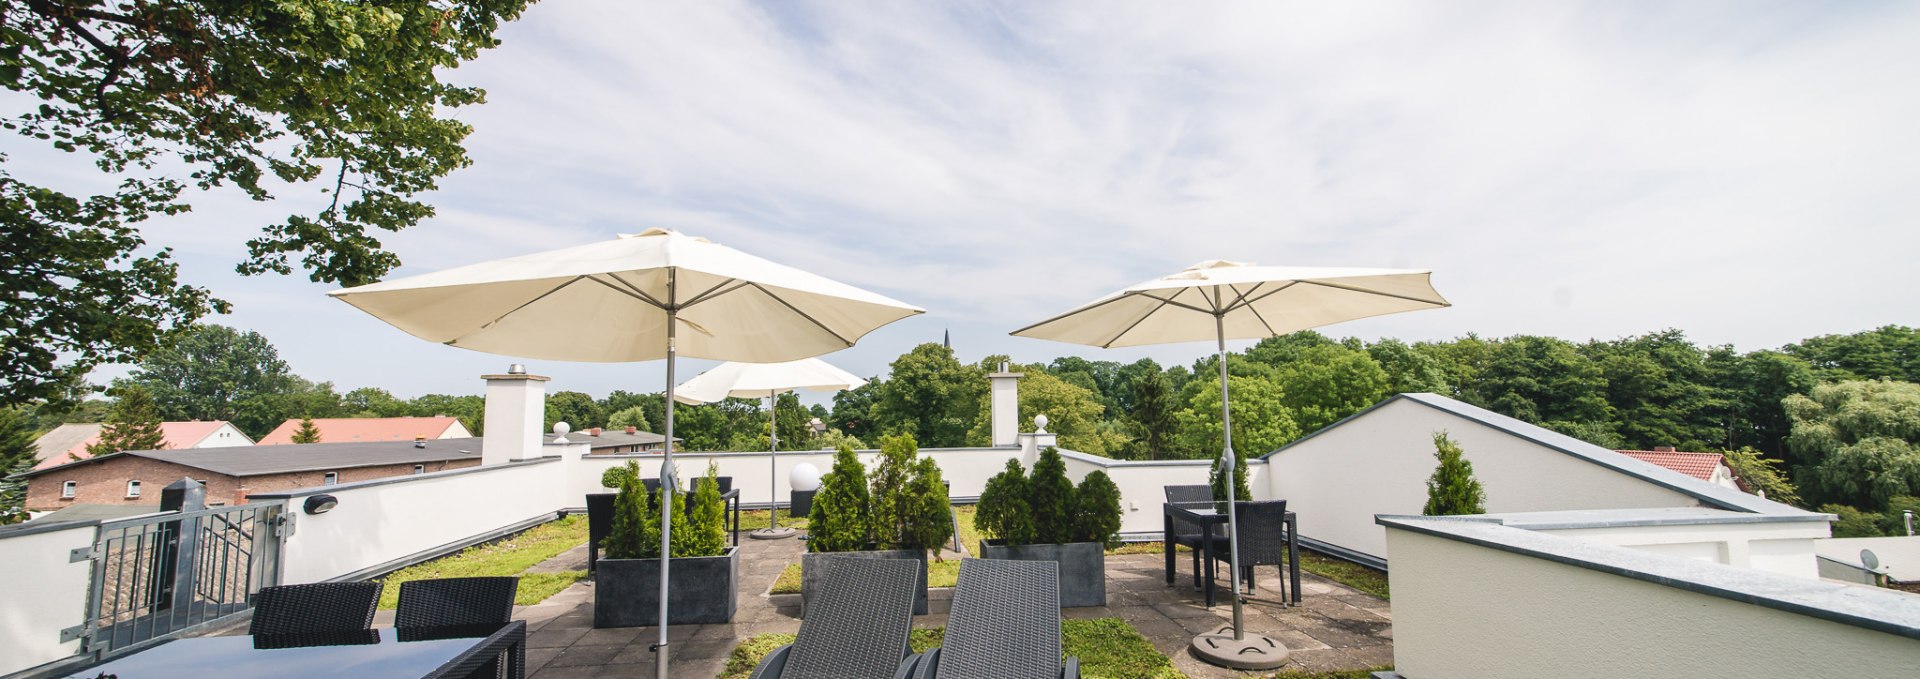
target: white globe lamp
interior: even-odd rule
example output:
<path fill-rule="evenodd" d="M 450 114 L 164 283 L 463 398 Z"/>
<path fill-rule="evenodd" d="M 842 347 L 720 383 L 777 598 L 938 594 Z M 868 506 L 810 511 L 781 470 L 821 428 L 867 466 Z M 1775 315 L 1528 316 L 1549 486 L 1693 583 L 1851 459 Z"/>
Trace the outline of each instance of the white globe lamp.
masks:
<path fill-rule="evenodd" d="M 821 479 L 821 472 L 813 465 L 809 463 L 801 463 L 794 466 L 790 472 L 789 477 L 790 487 L 797 491 L 815 491 L 820 487 Z"/>

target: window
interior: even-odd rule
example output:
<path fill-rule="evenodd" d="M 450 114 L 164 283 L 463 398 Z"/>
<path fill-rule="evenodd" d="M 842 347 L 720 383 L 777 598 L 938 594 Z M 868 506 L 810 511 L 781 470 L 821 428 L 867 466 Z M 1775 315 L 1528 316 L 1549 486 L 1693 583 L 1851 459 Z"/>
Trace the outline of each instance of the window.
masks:
<path fill-rule="evenodd" d="M 413 468 L 413 474 L 418 475 L 425 473 L 425 469 L 424 465 L 416 464 Z"/>
<path fill-rule="evenodd" d="M 138 480 L 129 480 L 127 484 L 126 496 L 130 498 L 136 498 L 141 496 L 141 482 Z"/>
<path fill-rule="evenodd" d="M 323 485 L 336 485 L 338 482 L 338 472 L 327 472 L 324 477 Z"/>
<path fill-rule="evenodd" d="M 76 481 L 64 481 L 62 487 L 61 494 L 61 498 L 66 499 L 70 499 L 76 497 L 77 487 Z"/>

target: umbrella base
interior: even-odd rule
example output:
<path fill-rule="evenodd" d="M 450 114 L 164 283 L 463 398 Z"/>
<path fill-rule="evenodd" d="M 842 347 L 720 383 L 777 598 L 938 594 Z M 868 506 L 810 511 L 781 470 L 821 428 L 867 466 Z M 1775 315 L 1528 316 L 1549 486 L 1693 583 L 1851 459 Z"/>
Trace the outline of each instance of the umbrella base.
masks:
<path fill-rule="evenodd" d="M 778 527 L 776 528 L 763 528 L 752 531 L 748 535 L 749 538 L 763 540 L 784 539 L 796 537 L 797 532 L 794 528 L 786 527 Z"/>
<path fill-rule="evenodd" d="M 1248 633 L 1240 640 L 1235 640 L 1232 625 L 1226 625 L 1213 632 L 1196 636 L 1191 643 L 1190 650 L 1195 657 L 1207 663 L 1236 669 L 1251 670 L 1261 670 L 1275 668 L 1285 663 L 1291 653 L 1284 645 L 1266 636 Z"/>

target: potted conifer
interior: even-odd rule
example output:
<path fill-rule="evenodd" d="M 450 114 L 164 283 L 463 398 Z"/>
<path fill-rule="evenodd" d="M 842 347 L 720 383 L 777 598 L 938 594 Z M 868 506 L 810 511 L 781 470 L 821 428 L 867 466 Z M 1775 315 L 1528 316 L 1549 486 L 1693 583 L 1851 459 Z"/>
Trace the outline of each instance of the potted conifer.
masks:
<path fill-rule="evenodd" d="M 814 498 L 809 516 L 807 551 L 802 560 L 802 606 L 806 604 L 825 575 L 815 564 L 824 554 L 838 557 L 912 559 L 921 562 L 915 614 L 927 613 L 926 563 L 953 535 L 951 510 L 939 467 L 929 458 L 918 457 L 917 443 L 911 435 L 883 437 L 880 460 L 869 482 L 868 472 L 849 445 L 843 444 L 837 451 L 832 469 L 822 477 L 820 490 Z"/>
<path fill-rule="evenodd" d="M 1075 487 L 1066 476 L 1065 465 L 1057 450 L 1051 446 L 1042 450 L 1029 477 L 1017 460 L 1009 460 L 1004 470 L 989 480 L 976 505 L 975 526 L 989 537 L 980 544 L 981 558 L 1059 562 L 1061 606 L 1066 607 L 1105 606 L 1104 550 L 1116 542 L 1121 519 L 1118 488 L 1103 471 L 1092 471 Z"/>
<path fill-rule="evenodd" d="M 717 470 L 710 464 L 707 475 L 698 479 L 691 494 L 664 492 L 657 494 L 673 504 L 671 545 L 673 552 L 668 574 L 669 624 L 729 623 L 737 608 L 738 549 L 726 544 L 723 505 L 718 488 Z M 618 473 L 607 474 L 605 480 L 618 480 L 611 531 L 601 544 L 603 555 L 597 562 L 594 608 L 595 627 L 651 626 L 658 624 L 660 553 L 660 513 L 639 477 L 637 464 L 631 462 Z"/>

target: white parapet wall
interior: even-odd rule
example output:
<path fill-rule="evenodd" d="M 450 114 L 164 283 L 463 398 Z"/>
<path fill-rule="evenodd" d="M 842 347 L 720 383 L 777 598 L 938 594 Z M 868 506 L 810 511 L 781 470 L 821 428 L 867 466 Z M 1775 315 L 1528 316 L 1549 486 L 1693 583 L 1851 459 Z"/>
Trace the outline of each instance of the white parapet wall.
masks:
<path fill-rule="evenodd" d="M 1121 533 L 1136 538 L 1156 537 L 1163 529 L 1162 505 L 1165 497 L 1163 487 L 1173 485 L 1204 485 L 1209 483 L 1212 460 L 1120 461 L 1064 449 L 1061 453 L 1067 464 L 1068 476 L 1077 482 L 1093 471 L 1104 471 L 1120 490 L 1123 511 Z M 1245 499 L 1259 500 L 1272 499 L 1262 491 L 1268 488 L 1263 477 L 1268 465 L 1260 459 L 1248 460 L 1248 482 L 1254 497 Z"/>
<path fill-rule="evenodd" d="M 1266 455 L 1269 469 L 1255 495 L 1289 500 L 1289 508 L 1297 512 L 1302 537 L 1382 561 L 1389 556 L 1384 530 L 1373 522 L 1374 515 L 1421 514 L 1427 499 L 1426 482 L 1437 464 L 1432 435 L 1444 431 L 1461 446 L 1486 494 L 1485 510 L 1494 513 L 1682 507 L 1706 507 L 1748 513 L 1800 515 L 1815 520 L 1824 517 L 1696 479 L 1508 417 L 1434 394 L 1403 394 Z"/>
<path fill-rule="evenodd" d="M 1410 679 L 1483 679 L 1593 676 L 1677 679 L 1707 676 L 1772 678 L 1910 676 L 1920 664 L 1920 606 L 1912 595 L 1733 567 L 1496 524 L 1480 519 L 1380 517 L 1393 557 L 1392 581 L 1396 673 Z"/>
<path fill-rule="evenodd" d="M 80 640 L 61 641 L 61 631 L 82 625 L 85 621 L 92 562 L 71 560 L 72 549 L 91 548 L 97 536 L 98 521 L 81 521 L 19 526 L 0 529 L 0 584 L 0 639 L 0 676 L 71 657 L 80 650 Z"/>
<path fill-rule="evenodd" d="M 1819 577 L 1814 548 L 1817 540 L 1828 537 L 1830 516 L 1822 514 L 1758 514 L 1694 507 L 1571 511 L 1480 515 L 1502 525 L 1598 543 L 1625 547 L 1699 561 L 1752 569 L 1814 580 Z"/>

